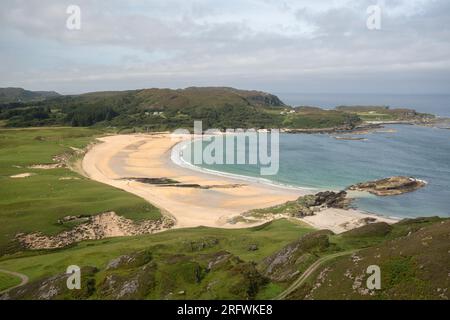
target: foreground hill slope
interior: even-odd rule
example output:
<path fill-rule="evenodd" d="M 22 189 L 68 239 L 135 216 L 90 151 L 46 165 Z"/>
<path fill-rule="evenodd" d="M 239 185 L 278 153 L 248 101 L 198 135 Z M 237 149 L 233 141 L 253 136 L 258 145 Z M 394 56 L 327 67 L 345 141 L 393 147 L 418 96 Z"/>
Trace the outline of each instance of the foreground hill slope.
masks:
<path fill-rule="evenodd" d="M 0 262 L 0 267 L 26 271 L 30 263 L 40 266 L 34 269 L 32 282 L 2 295 L 1 299 L 264 299 L 282 296 L 298 278 L 307 275 L 305 282 L 285 298 L 292 299 L 448 299 L 450 263 L 449 253 L 450 220 L 437 218 L 421 218 L 399 222 L 391 226 L 384 223 L 374 223 L 337 236 L 327 230 L 315 231 L 281 219 L 260 227 L 243 230 L 225 230 L 202 228 L 169 231 L 155 235 L 111 241 L 82 243 L 68 250 Z M 67 276 L 63 271 L 66 265 L 75 262 L 82 266 L 82 290 L 69 291 L 65 285 Z M 382 276 L 382 290 L 368 290 L 365 286 L 367 276 L 365 272 L 368 265 L 380 265 Z M 320 266 L 309 276 L 310 266 Z M 96 258 L 92 252 L 102 252 Z M 289 237 L 294 240 L 285 244 Z"/>
<path fill-rule="evenodd" d="M 400 222 L 392 228 L 380 225 L 371 225 L 353 230 L 341 236 L 341 241 L 352 241 L 356 239 L 372 241 L 383 234 L 388 240 L 361 250 L 323 265 L 318 269 L 308 282 L 290 295 L 289 299 L 440 299 L 449 300 L 450 293 L 450 220 L 437 221 L 430 223 L 433 219 L 415 219 Z M 366 273 L 367 267 L 373 265 L 380 266 L 381 275 L 381 290 L 369 290 L 365 284 L 370 274 Z"/>

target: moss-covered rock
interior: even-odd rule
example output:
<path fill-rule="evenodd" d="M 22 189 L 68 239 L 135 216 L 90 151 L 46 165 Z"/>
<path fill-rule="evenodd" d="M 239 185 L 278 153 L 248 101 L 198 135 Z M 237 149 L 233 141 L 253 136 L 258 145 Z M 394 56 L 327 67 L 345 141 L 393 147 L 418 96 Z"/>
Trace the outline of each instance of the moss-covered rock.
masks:
<path fill-rule="evenodd" d="M 391 232 L 392 228 L 392 226 L 385 222 L 379 222 L 375 223 L 371 223 L 358 228 L 353 229 L 342 234 L 342 237 L 376 237 L 385 236 Z"/>
<path fill-rule="evenodd" d="M 120 256 L 110 261 L 105 269 L 110 270 L 123 269 L 137 267 L 142 266 L 148 263 L 152 258 L 151 252 L 147 250 L 137 252 Z"/>
<path fill-rule="evenodd" d="M 104 276 L 103 281 L 99 284 L 98 293 L 98 297 L 102 299 L 112 299 L 116 300 L 121 299 L 142 299 L 146 297 L 155 286 L 155 273 L 157 268 L 155 263 L 151 262 L 136 269 L 124 273 L 119 271 L 107 272 Z"/>
<path fill-rule="evenodd" d="M 395 226 L 387 240 L 354 253 L 348 256 L 331 261 L 317 270 L 315 277 L 311 279 L 312 283 L 308 288 L 307 284 L 296 291 L 288 298 L 295 299 L 411 299 L 439 299 L 448 300 L 450 296 L 450 250 L 450 220 L 444 220 L 429 224 L 426 218 L 415 221 L 403 222 Z M 379 266 L 381 274 L 381 290 L 372 290 L 367 288 L 366 283 L 369 276 L 367 268 L 373 265 Z M 395 229 L 413 225 L 421 226 L 414 231 L 399 235 Z M 375 225 L 377 235 L 380 231 L 387 230 L 384 225 Z M 361 232 L 363 237 L 374 233 L 370 232 Z"/>
<path fill-rule="evenodd" d="M 95 275 L 98 271 L 98 269 L 94 267 L 81 267 L 81 289 L 68 289 L 67 285 L 67 281 L 70 275 L 70 274 L 63 273 L 53 276 L 31 282 L 25 285 L 12 290 L 0 296 L 0 300 L 7 300 L 11 299 L 16 300 L 63 300 L 67 299 L 76 300 L 80 300 L 87 299 L 94 294 L 96 285 Z"/>
<path fill-rule="evenodd" d="M 305 235 L 296 241 L 290 244 L 263 260 L 259 267 L 259 269 L 263 275 L 274 281 L 286 281 L 291 279 L 300 273 L 300 269 L 305 263 L 314 261 L 317 257 L 317 254 L 326 250 L 330 245 L 329 236 L 333 234 L 331 231 L 326 230 L 322 230 Z"/>

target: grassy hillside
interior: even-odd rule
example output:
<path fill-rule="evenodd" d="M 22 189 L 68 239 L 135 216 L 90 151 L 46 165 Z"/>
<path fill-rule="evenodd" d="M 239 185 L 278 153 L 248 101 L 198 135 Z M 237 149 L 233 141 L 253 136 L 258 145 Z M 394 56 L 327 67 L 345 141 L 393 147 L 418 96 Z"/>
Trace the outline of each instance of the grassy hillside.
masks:
<path fill-rule="evenodd" d="M 330 128 L 351 129 L 361 122 L 361 120 L 357 115 L 335 110 L 324 110 L 316 108 L 313 109 L 301 108 L 296 110 L 296 112 L 287 114 L 283 122 L 283 127 L 287 128 L 298 129 Z"/>
<path fill-rule="evenodd" d="M 429 120 L 435 117 L 432 115 L 423 113 L 419 113 L 414 110 L 405 108 L 400 108 L 392 109 L 388 107 L 384 106 L 341 106 L 336 108 L 337 110 L 356 115 L 360 118 L 365 121 L 424 121 Z"/>
<path fill-rule="evenodd" d="M 78 127 L 82 126 L 115 127 L 130 131 L 160 131 L 183 127 L 192 128 L 194 120 L 202 120 L 204 128 L 281 128 L 307 130 L 322 129 L 333 129 L 346 130 L 351 129 L 365 121 L 395 121 L 426 122 L 435 119 L 432 115 L 420 113 L 407 108 L 393 109 L 383 106 L 340 106 L 333 110 L 325 110 L 315 107 L 302 107 L 292 108 L 286 105 L 275 95 L 259 91 L 250 91 L 224 87 L 191 87 L 184 89 L 148 89 L 120 91 L 93 92 L 80 95 L 60 96 L 50 93 L 30 93 L 22 89 L 7 88 L 2 90 L 10 97 L 23 96 L 28 98 L 0 99 L 0 126 L 15 127 L 46 126 L 62 125 Z"/>
<path fill-rule="evenodd" d="M 100 269 L 91 276 L 95 281 L 95 290 L 82 298 L 159 298 L 180 299 L 199 298 L 210 299 L 221 298 L 228 299 L 237 298 L 241 299 L 272 296 L 284 288 L 275 284 L 269 285 L 268 280 L 256 270 L 256 263 L 288 243 L 313 230 L 305 225 L 284 220 L 279 220 L 259 227 L 233 230 L 205 228 L 171 230 L 158 234 L 136 237 L 114 238 L 97 241 L 82 242 L 73 247 L 43 254 L 13 258 L 4 258 L 0 262 L 0 268 L 17 271 L 28 275 L 34 283 L 30 288 L 34 288 L 41 278 L 64 273 L 67 266 L 74 264 L 84 267 L 94 267 Z M 140 289 L 130 295 L 120 296 L 121 287 L 132 280 L 137 280 Z M 74 298 L 68 290 L 61 290 L 59 297 Z M 112 278 L 117 281 L 115 286 L 108 291 L 108 283 Z M 29 292 L 29 298 L 37 292 Z M 119 258 L 124 255 L 128 257 Z"/>
<path fill-rule="evenodd" d="M 154 130 L 159 130 L 178 127 L 192 127 L 194 120 L 203 120 L 205 127 L 248 127 L 262 127 L 276 123 L 277 119 L 263 111 L 265 107 L 284 107 L 283 103 L 275 96 L 265 93 L 253 91 L 243 91 L 230 88 L 188 88 L 179 90 L 163 89 L 149 89 L 113 92 L 96 92 L 75 96 L 64 96 L 38 103 L 10 104 L 0 106 L 0 119 L 6 119 L 8 126 L 31 126 L 55 124 L 68 124 L 74 126 L 90 126 L 95 124 L 125 127 L 139 127 Z"/>
<path fill-rule="evenodd" d="M 406 220 L 396 224 L 391 227 L 384 224 L 374 224 L 336 236 L 332 237 L 331 241 L 344 248 L 364 248 L 346 257 L 341 257 L 323 265 L 315 273 L 308 282 L 288 297 L 292 299 L 443 299 L 448 300 L 449 296 L 450 281 L 449 277 L 450 267 L 449 247 L 450 241 L 450 221 L 437 218 L 421 218 L 412 220 Z M 367 290 L 366 283 L 368 276 L 366 270 L 369 265 L 376 265 L 380 267 L 381 273 L 381 290 Z"/>
<path fill-rule="evenodd" d="M 30 284 L 10 292 L 8 297 L 23 299 L 243 299 L 270 299 L 280 295 L 316 262 L 321 260 L 325 261 L 305 282 L 286 298 L 293 299 L 443 299 L 448 296 L 449 237 L 450 219 L 428 218 L 403 221 L 392 226 L 382 223 L 372 224 L 337 236 L 329 231 L 315 231 L 303 225 L 285 220 L 275 221 L 256 228 L 232 230 L 201 228 L 173 230 L 154 235 L 83 242 L 64 250 L 43 252 L 39 255 L 5 258 L 0 261 L 0 268 L 17 271 L 28 275 L 32 280 Z M 83 288 L 80 292 L 66 290 L 64 270 L 71 264 L 82 266 Z M 371 264 L 379 264 L 382 274 L 382 291 L 365 291 L 365 268 Z M 355 253 L 339 257 L 339 253 Z M 49 296 L 49 286 L 55 289 Z M 328 260 L 321 258 L 336 257 Z"/>
<path fill-rule="evenodd" d="M 319 110 L 304 112 L 300 110 L 294 113 L 292 108 L 288 107 L 277 97 L 268 93 L 257 91 L 248 91 L 231 88 L 215 87 L 193 87 L 179 90 L 165 89 L 149 89 L 126 91 L 96 92 L 73 96 L 63 96 L 32 103 L 12 103 L 0 104 L 0 121 L 9 127 L 44 126 L 54 125 L 87 126 L 95 126 L 100 127 L 111 126 L 131 130 L 149 130 L 154 131 L 167 130 L 181 127 L 186 128 L 192 128 L 194 120 L 202 120 L 204 128 L 297 128 L 301 129 L 337 127 L 350 128 L 359 123 L 359 117 L 340 111 L 333 111 Z"/>
<path fill-rule="evenodd" d="M 103 131 L 83 128 L 42 128 L 40 129 L 22 129 L 0 130 L 0 255 L 18 250 L 17 243 L 13 240 L 16 234 L 22 232 L 42 232 L 46 234 L 55 234 L 68 227 L 56 223 L 58 219 L 71 215 L 92 215 L 113 210 L 118 214 L 135 220 L 144 219 L 155 219 L 160 217 L 159 210 L 140 198 L 117 189 L 90 180 L 66 168 L 42 169 L 35 169 L 29 167 L 38 164 L 55 164 L 54 157 L 68 158 L 76 154 L 75 150 L 85 147 L 90 142 L 98 135 L 104 134 Z M 29 173 L 33 175 L 25 178 L 10 178 L 23 173 Z"/>
<path fill-rule="evenodd" d="M 31 91 L 20 88 L 0 88 L 0 103 L 24 102 L 43 100 L 53 97 L 59 96 L 59 94 L 53 91 Z"/>
<path fill-rule="evenodd" d="M 8 288 L 14 287 L 15 286 L 21 283 L 21 279 L 20 278 L 9 274 L 3 273 L 0 270 L 0 292 Z"/>

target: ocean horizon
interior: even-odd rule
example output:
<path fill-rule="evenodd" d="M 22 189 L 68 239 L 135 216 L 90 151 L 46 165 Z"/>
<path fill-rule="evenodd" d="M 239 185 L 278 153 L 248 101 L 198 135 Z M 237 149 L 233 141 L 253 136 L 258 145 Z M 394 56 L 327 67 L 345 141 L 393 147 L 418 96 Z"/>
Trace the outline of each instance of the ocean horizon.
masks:
<path fill-rule="evenodd" d="M 291 106 L 315 106 L 328 109 L 332 109 L 337 106 L 346 105 L 388 106 L 392 108 L 409 108 L 414 109 L 419 112 L 430 113 L 442 117 L 450 117 L 450 94 L 366 94 L 344 93 L 284 93 L 278 92 L 277 95 L 282 101 Z"/>

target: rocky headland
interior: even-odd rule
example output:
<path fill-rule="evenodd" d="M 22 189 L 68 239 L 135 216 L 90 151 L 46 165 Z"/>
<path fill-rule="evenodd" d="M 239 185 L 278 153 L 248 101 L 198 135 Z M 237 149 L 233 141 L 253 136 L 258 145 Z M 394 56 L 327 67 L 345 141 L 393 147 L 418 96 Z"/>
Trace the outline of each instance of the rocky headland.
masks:
<path fill-rule="evenodd" d="M 375 195 L 380 196 L 389 196 L 398 195 L 415 191 L 426 186 L 427 182 L 411 177 L 395 176 L 387 178 L 360 183 L 350 186 L 347 190 L 355 191 L 359 191 L 368 192 Z"/>

